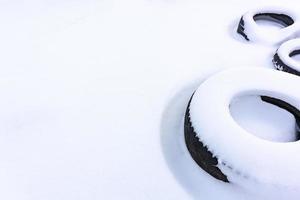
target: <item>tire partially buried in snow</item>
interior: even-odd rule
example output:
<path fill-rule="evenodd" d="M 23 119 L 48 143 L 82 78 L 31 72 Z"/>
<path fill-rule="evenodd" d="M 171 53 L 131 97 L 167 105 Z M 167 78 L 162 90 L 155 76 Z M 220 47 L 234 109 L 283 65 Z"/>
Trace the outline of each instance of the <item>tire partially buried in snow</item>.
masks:
<path fill-rule="evenodd" d="M 273 58 L 273 63 L 275 68 L 278 70 L 286 72 L 300 76 L 300 63 L 292 58 L 293 56 L 298 55 L 300 54 L 300 39 L 294 39 L 286 42 L 281 45 L 275 54 Z"/>
<path fill-rule="evenodd" d="M 237 124 L 231 115 L 229 108 L 233 99 L 241 96 L 248 95 L 263 96 L 264 100 L 273 104 L 277 104 L 294 114 L 297 120 L 299 119 L 300 97 L 299 89 L 300 81 L 299 77 L 277 71 L 271 69 L 259 68 L 241 68 L 237 69 L 229 69 L 214 75 L 202 83 L 192 96 L 186 111 L 184 131 L 186 145 L 192 157 L 199 166 L 215 178 L 223 181 L 242 185 L 246 182 L 247 188 L 251 182 L 255 183 L 253 188 L 257 188 L 257 182 L 267 187 L 284 188 L 289 187 L 295 189 L 300 193 L 300 160 L 299 156 L 300 148 L 300 141 L 296 141 L 287 143 L 273 142 L 259 138 L 249 133 Z"/>
<path fill-rule="evenodd" d="M 295 38 L 297 33 L 299 30 L 299 24 L 297 15 L 295 13 L 279 8 L 260 8 L 262 9 L 251 10 L 244 14 L 241 18 L 237 29 L 237 33 L 241 35 L 246 41 L 260 42 L 275 45 L 289 39 Z M 282 28 L 278 30 L 270 32 L 267 30 L 259 26 L 256 22 L 258 20 L 266 20 L 276 22 L 282 26 Z"/>

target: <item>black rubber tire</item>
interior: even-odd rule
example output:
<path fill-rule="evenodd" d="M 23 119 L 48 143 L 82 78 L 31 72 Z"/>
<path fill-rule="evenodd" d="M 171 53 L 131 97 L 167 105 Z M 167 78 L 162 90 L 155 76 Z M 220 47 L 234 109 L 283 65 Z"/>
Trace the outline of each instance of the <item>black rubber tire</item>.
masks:
<path fill-rule="evenodd" d="M 282 58 L 281 59 L 278 53 L 278 49 L 277 51 L 273 57 L 272 62 L 274 66 L 277 70 L 282 71 L 293 74 L 299 76 L 300 76 L 300 72 L 294 69 L 294 67 L 292 66 L 287 65 Z M 292 56 L 300 54 L 300 48 L 299 50 L 295 50 L 291 52 L 289 52 L 289 56 Z"/>
<path fill-rule="evenodd" d="M 193 159 L 198 165 L 200 167 L 209 174 L 213 177 L 219 180 L 224 182 L 229 183 L 227 176 L 217 167 L 218 163 L 218 158 L 214 157 L 212 153 L 208 149 L 198 136 L 193 127 L 190 117 L 190 104 L 192 100 L 193 94 L 189 102 L 185 113 L 184 126 L 185 143 L 190 154 Z M 293 114 L 296 120 L 297 128 L 296 126 L 297 132 L 297 139 L 300 139 L 300 134 L 297 127 L 300 127 L 300 110 L 299 110 L 290 104 L 282 100 L 276 98 L 265 96 L 261 96 L 261 99 L 266 102 L 277 106 L 281 108 L 286 110 L 292 114 Z"/>
<path fill-rule="evenodd" d="M 190 120 L 190 116 L 189 112 L 190 108 L 190 103 L 193 97 L 194 96 L 192 96 L 187 107 L 185 115 L 184 125 L 184 129 L 185 141 L 187 148 L 195 162 L 205 171 L 209 174 L 215 178 L 224 182 L 229 182 L 226 175 L 222 173 L 222 171 L 217 167 L 218 163 L 218 159 L 215 157 L 213 155 L 197 136 Z"/>
<path fill-rule="evenodd" d="M 285 14 L 274 13 L 270 12 L 266 12 L 264 13 L 258 13 L 253 16 L 253 17 L 254 20 L 258 20 L 262 19 L 267 20 L 274 21 L 286 27 L 291 25 L 294 24 L 294 19 L 291 17 Z M 237 33 L 241 35 L 246 41 L 250 41 L 249 37 L 245 28 L 245 23 L 247 23 L 248 22 L 244 20 L 244 16 L 242 16 L 239 22 L 238 28 L 237 29 Z"/>

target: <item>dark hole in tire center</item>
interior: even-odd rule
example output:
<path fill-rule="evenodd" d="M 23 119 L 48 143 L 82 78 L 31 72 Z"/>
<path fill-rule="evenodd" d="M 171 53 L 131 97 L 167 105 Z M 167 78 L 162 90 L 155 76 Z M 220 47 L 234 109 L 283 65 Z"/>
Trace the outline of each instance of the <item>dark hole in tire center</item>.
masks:
<path fill-rule="evenodd" d="M 253 19 L 256 21 L 262 20 L 274 22 L 281 25 L 281 26 L 286 27 L 291 25 L 295 23 L 294 22 L 293 18 L 285 14 L 269 13 L 259 13 L 254 15 Z"/>
<path fill-rule="evenodd" d="M 289 55 L 289 57 L 293 57 L 293 59 L 300 62 L 300 49 L 299 49 L 292 51 Z"/>

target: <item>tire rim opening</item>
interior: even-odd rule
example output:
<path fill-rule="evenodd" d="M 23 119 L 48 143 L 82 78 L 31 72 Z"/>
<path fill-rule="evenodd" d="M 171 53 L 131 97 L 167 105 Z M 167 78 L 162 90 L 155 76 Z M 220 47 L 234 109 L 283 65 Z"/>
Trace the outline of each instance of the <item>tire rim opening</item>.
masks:
<path fill-rule="evenodd" d="M 289 56 L 295 60 L 296 61 L 300 62 L 300 48 L 299 50 L 295 50 L 290 53 Z"/>
<path fill-rule="evenodd" d="M 248 132 L 262 139 L 271 141 L 276 142 L 293 142 L 299 140 L 299 136 L 298 127 L 296 123 L 296 120 L 293 114 L 286 110 L 270 103 L 262 101 L 261 96 L 243 96 L 235 98 L 231 103 L 230 106 L 230 111 L 231 115 L 236 122 L 244 129 Z"/>

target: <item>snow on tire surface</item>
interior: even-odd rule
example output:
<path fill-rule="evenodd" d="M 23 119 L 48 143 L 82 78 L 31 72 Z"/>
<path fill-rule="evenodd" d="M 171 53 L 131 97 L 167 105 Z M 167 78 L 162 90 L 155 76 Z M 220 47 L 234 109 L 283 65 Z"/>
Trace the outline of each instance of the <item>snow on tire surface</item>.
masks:
<path fill-rule="evenodd" d="M 206 166 L 214 167 L 220 169 L 217 173 L 204 169 L 217 178 L 222 177 L 226 176 L 229 182 L 246 188 L 252 191 L 256 191 L 259 185 L 260 190 L 265 192 L 271 190 L 286 190 L 285 193 L 290 194 L 289 198 L 296 198 L 300 193 L 300 159 L 298 159 L 298 154 L 300 150 L 300 142 L 298 141 L 285 143 L 273 142 L 259 138 L 246 131 L 238 125 L 230 115 L 229 107 L 234 98 L 246 95 L 257 95 L 266 96 L 282 100 L 298 109 L 300 108 L 300 94 L 298 90 L 300 79 L 296 76 L 269 69 L 251 68 L 243 69 L 229 69 L 212 76 L 198 87 L 192 98 L 188 110 L 190 122 L 196 136 L 206 149 L 211 153 L 211 157 L 203 161 Z M 208 162 L 213 158 L 217 160 L 217 164 Z M 191 134 L 189 131 L 184 134 Z M 227 179 L 221 178 L 225 182 Z"/>
<path fill-rule="evenodd" d="M 245 13 L 241 18 L 238 27 L 237 32 L 248 41 L 263 43 L 267 44 L 272 45 L 278 44 L 289 39 L 294 38 L 299 31 L 299 14 L 290 11 L 283 8 L 278 8 L 266 7 L 264 8 L 260 8 L 251 10 Z M 271 33 L 267 30 L 262 28 L 257 24 L 256 20 L 266 20 L 273 21 L 277 23 L 282 25 L 282 28 L 276 31 Z"/>
<path fill-rule="evenodd" d="M 300 39 L 294 39 L 286 42 L 281 45 L 275 54 L 272 60 L 275 68 L 281 71 L 283 71 L 293 74 L 300 76 L 300 63 L 297 61 L 293 59 L 293 56 L 300 54 Z"/>
<path fill-rule="evenodd" d="M 157 200 L 161 199 L 242 200 L 265 200 L 229 184 L 218 181 L 200 169 L 191 157 L 185 146 L 182 123 L 187 104 L 191 96 L 203 80 L 215 73 L 231 67 L 256 66 L 275 69 L 270 61 L 276 48 L 247 42 L 235 32 L 242 13 L 253 8 L 272 5 L 282 8 L 294 9 L 298 12 L 299 2 L 294 0 L 279 1 L 269 0 L 223 0 L 202 1 L 196 0 L 70 0 L 59 1 L 41 0 L 29 0 L 25 1 L 0 1 L 1 30 L 0 35 L 0 95 L 0 199 L 7 200 L 110 200 L 121 199 L 127 200 L 138 199 Z M 294 121 L 287 117 L 276 112 L 276 108 L 269 107 L 262 111 L 266 114 L 273 113 L 265 119 L 271 127 L 252 126 L 255 130 L 281 133 L 276 127 L 290 128 Z M 285 125 L 273 127 L 272 116 L 276 116 Z M 267 199 L 288 199 L 285 193 Z M 261 109 L 251 102 L 252 110 Z M 253 125 L 245 120 L 245 125 Z M 240 107 L 235 111 L 240 114 Z"/>

